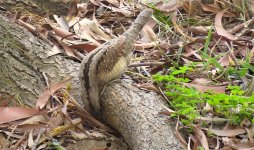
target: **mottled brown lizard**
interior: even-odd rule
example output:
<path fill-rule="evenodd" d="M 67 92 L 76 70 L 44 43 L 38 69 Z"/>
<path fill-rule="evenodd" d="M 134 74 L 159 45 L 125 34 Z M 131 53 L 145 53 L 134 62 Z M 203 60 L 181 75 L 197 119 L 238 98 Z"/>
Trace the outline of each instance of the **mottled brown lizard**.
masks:
<path fill-rule="evenodd" d="M 90 112 L 96 115 L 100 113 L 100 94 L 106 84 L 112 80 L 117 78 L 121 76 L 127 68 L 129 63 L 131 59 L 133 46 L 134 42 L 137 38 L 139 33 L 143 27 L 148 21 L 152 13 L 152 9 L 146 9 L 141 12 L 133 23 L 130 27 L 124 34 L 105 43 L 100 46 L 86 56 L 82 61 L 80 69 L 80 78 L 82 94 L 82 98 L 85 106 Z"/>

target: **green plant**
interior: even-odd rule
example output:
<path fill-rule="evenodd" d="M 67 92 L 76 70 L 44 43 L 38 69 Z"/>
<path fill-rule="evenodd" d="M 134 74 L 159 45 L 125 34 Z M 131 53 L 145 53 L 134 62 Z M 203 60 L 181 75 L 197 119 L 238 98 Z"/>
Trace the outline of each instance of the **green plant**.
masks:
<path fill-rule="evenodd" d="M 221 71 L 225 69 L 220 65 L 220 62 L 219 64 L 218 59 L 222 56 L 218 55 L 215 57 L 211 57 L 212 53 L 209 55 L 209 45 L 211 41 L 212 33 L 212 27 L 210 27 L 208 33 L 207 37 L 206 38 L 205 44 L 203 50 L 202 52 L 201 50 L 201 56 L 203 60 L 204 68 L 206 68 L 210 66 L 211 64 L 215 67 L 220 69 Z"/>
<path fill-rule="evenodd" d="M 189 82 L 190 80 L 184 77 L 186 73 L 193 70 L 191 67 L 186 66 L 182 67 L 177 68 L 179 69 L 174 68 L 170 68 L 171 73 L 169 75 L 165 75 L 157 74 L 153 76 L 153 79 L 159 84 L 165 87 L 165 93 L 168 98 L 170 103 L 170 107 L 176 111 L 172 116 L 180 116 L 182 123 L 186 125 L 190 125 L 194 123 L 197 117 L 207 113 L 203 109 L 204 104 L 208 104 L 213 108 L 212 112 L 213 116 L 224 117 L 228 118 L 232 124 L 238 124 L 245 118 L 253 121 L 254 105 L 254 95 L 247 97 L 243 96 L 244 92 L 239 86 L 228 86 L 229 93 L 225 94 L 209 92 L 200 92 L 194 88 L 190 88 L 186 87 L 183 83 Z"/>
<path fill-rule="evenodd" d="M 153 14 L 153 18 L 160 24 L 161 24 L 166 28 L 168 28 L 172 26 L 172 20 L 171 22 L 172 16 L 166 16 L 160 9 L 156 8 L 153 4 L 149 4 L 149 7 L 153 8 L 154 12 Z"/>

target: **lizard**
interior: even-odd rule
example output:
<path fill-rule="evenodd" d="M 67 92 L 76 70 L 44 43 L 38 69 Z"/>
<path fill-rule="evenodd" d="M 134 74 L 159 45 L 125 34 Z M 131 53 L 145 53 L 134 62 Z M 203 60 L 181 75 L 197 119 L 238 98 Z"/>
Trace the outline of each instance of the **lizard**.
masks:
<path fill-rule="evenodd" d="M 122 35 L 106 42 L 91 52 L 86 55 L 82 60 L 80 68 L 79 77 L 81 85 L 81 89 L 82 99 L 84 103 L 86 109 L 91 113 L 95 115 L 99 115 L 101 111 L 100 104 L 100 95 L 105 85 L 111 81 L 120 77 L 124 73 L 127 68 L 132 56 L 132 52 L 134 43 L 143 27 L 148 21 L 152 14 L 152 9 L 147 8 L 143 10 L 137 17 L 129 29 L 125 31 Z"/>

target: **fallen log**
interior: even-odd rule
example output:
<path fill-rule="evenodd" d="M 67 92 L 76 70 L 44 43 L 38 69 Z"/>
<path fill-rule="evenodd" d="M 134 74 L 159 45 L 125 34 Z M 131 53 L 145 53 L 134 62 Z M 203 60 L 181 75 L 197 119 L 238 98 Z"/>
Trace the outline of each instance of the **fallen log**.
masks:
<path fill-rule="evenodd" d="M 165 102 L 154 92 L 148 92 L 136 88 L 131 85 L 130 81 L 122 80 L 121 83 L 116 83 L 111 85 L 106 88 L 105 92 L 102 97 L 102 109 L 103 111 L 102 116 L 105 121 L 115 129 L 120 132 L 130 147 L 135 150 L 149 150 L 147 149 L 156 150 L 167 150 L 165 149 L 171 150 L 182 149 L 180 145 L 174 135 L 173 130 L 174 122 L 170 121 L 168 117 L 163 115 L 159 115 L 159 112 L 163 111 L 162 105 L 165 105 Z"/>
<path fill-rule="evenodd" d="M 52 84 L 60 81 L 67 77 L 71 77 L 72 89 L 71 93 L 81 104 L 80 97 L 80 92 L 78 76 L 79 63 L 61 54 L 50 56 L 47 54 L 53 49 L 49 45 L 23 28 L 10 21 L 7 21 L 4 17 L 0 16 L 0 39 L 1 51 L 0 60 L 1 64 L 0 68 L 1 72 L 0 79 L 0 95 L 3 100 L 6 97 L 11 96 L 12 97 L 10 106 L 25 106 L 29 105 L 33 107 L 38 97 L 44 90 L 46 83 L 44 75 L 46 75 L 50 84 Z M 102 97 L 102 104 L 103 112 L 101 117 L 106 121 L 106 123 L 121 133 L 131 149 L 182 149 L 180 145 L 174 136 L 172 122 L 170 122 L 166 116 L 161 116 L 158 114 L 162 109 L 161 105 L 164 104 L 161 98 L 153 92 L 147 92 L 133 87 L 129 82 L 121 81 L 121 83 L 115 83 L 108 86 L 105 91 Z"/>

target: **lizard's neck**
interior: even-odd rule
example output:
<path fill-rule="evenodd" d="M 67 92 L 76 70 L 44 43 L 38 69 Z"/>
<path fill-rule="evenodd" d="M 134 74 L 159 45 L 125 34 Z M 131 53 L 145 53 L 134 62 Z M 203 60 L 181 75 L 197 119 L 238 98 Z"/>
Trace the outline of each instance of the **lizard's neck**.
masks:
<path fill-rule="evenodd" d="M 128 65 L 131 54 L 132 53 L 133 43 L 137 38 L 139 33 L 143 27 L 147 22 L 152 14 L 152 10 L 146 9 L 141 12 L 133 23 L 131 27 L 121 36 L 117 38 L 105 43 L 92 52 L 87 55 L 82 61 L 80 76 L 83 100 L 88 109 L 91 105 L 95 114 L 100 112 L 100 100 L 99 96 L 104 85 L 109 82 L 113 79 L 117 78 L 124 72 Z"/>
<path fill-rule="evenodd" d="M 144 26 L 148 21 L 152 13 L 152 9 L 147 9 L 143 11 L 142 11 L 138 16 L 133 23 L 129 28 L 129 29 L 122 35 L 126 37 L 126 43 L 130 43 L 132 44 L 138 37 L 139 32 L 141 31 Z M 132 50 L 129 51 L 131 52 L 127 52 L 128 54 L 131 53 Z"/>

